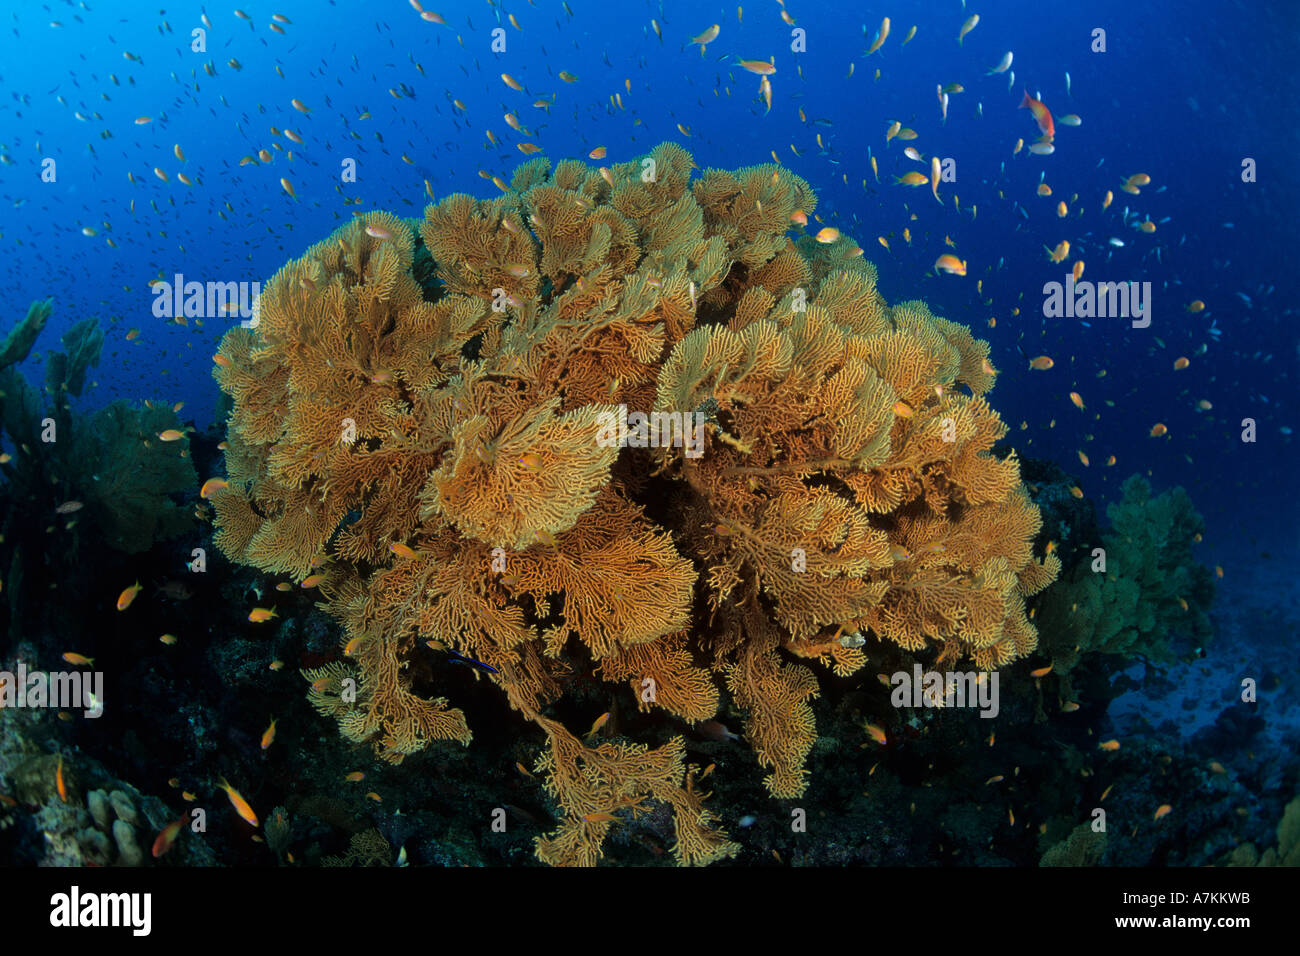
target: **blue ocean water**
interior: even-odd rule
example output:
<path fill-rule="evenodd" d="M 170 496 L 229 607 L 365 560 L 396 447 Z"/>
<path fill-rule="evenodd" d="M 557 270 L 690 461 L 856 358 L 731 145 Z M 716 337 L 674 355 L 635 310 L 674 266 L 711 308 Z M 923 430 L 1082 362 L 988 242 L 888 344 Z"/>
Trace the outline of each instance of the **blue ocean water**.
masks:
<path fill-rule="evenodd" d="M 1290 80 L 1300 13 L 1296 3 L 1036 2 L 736 3 L 542 1 L 427 3 L 446 23 L 423 19 L 408 2 L 253 0 L 239 17 L 226 3 L 38 2 L 0 2 L 0 243 L 6 255 L 0 324 L 7 332 L 33 300 L 54 296 L 54 317 L 23 371 L 40 381 L 44 353 L 76 321 L 95 314 L 109 334 L 92 386 L 74 408 L 89 410 L 119 398 L 185 403 L 181 417 L 202 431 L 217 420 L 212 357 L 231 317 L 179 323 L 153 315 L 153 279 L 259 283 L 356 214 L 378 208 L 413 218 L 431 201 L 458 191 L 491 198 L 533 142 L 552 162 L 606 148 L 605 162 L 627 162 L 667 139 L 681 143 L 704 169 L 780 161 L 818 192 L 817 221 L 851 235 L 880 270 L 879 287 L 890 302 L 916 298 L 990 342 L 1000 377 L 990 397 L 1020 455 L 1057 461 L 1102 510 L 1125 477 L 1140 472 L 1159 490 L 1185 486 L 1208 523 L 1200 561 L 1222 567 L 1220 606 L 1238 609 L 1223 661 L 1261 667 L 1251 613 L 1294 606 L 1300 506 L 1296 493 L 1296 333 L 1297 87 Z M 1044 289 L 1082 259 L 1085 280 L 1151 283 L 1150 324 L 1044 316 Z M 1021 100 L 1026 93 L 1044 101 L 1057 120 L 1051 155 L 1030 153 L 1039 131 Z M 928 172 L 931 154 L 952 160 L 955 179 L 931 190 L 894 184 L 906 171 Z M 771 109 L 741 59 L 771 61 Z M 935 274 L 934 261 L 948 252 L 967 262 L 965 276 Z M 879 52 L 863 56 L 887 15 L 892 28 Z M 688 41 L 714 23 L 721 29 L 703 51 Z M 1069 258 L 1055 265 L 1044 251 L 1068 239 Z M 893 122 L 917 132 L 914 140 L 886 139 Z M 1120 189 L 1135 173 L 1151 177 L 1136 195 Z M 1015 54 L 1008 72 L 990 72 L 1009 50 Z M 963 21 L 978 12 L 978 24 L 958 43 Z M 1054 359 L 1047 371 L 1028 367 L 1039 354 Z M 355 183 L 339 176 L 354 161 Z"/>
<path fill-rule="evenodd" d="M 993 396 L 1020 452 L 1067 461 L 1087 493 L 1105 500 L 1129 472 L 1149 473 L 1158 488 L 1182 483 L 1196 496 L 1226 562 L 1249 558 L 1255 538 L 1273 553 L 1296 546 L 1297 500 L 1285 479 L 1296 460 L 1293 222 L 1296 89 L 1282 81 L 1298 18 L 1295 4 L 1130 4 L 932 3 L 790 5 L 792 28 L 775 4 L 585 3 L 443 4 L 446 25 L 423 21 L 407 3 L 308 2 L 250 6 L 240 18 L 196 3 L 145 11 L 139 2 L 5 4 L 0 60 L 4 85 L 0 225 L 13 267 L 3 277 L 8 312 L 51 294 L 57 306 L 46 340 L 87 314 L 113 323 L 88 405 L 120 397 L 183 400 L 197 427 L 211 422 L 216 392 L 208 370 L 227 318 L 181 328 L 151 314 L 153 278 L 259 282 L 356 212 L 377 208 L 417 217 L 429 198 L 462 191 L 490 198 L 497 189 L 478 174 L 504 175 L 525 158 L 516 144 L 534 142 L 554 161 L 605 145 L 609 162 L 630 159 L 663 140 L 681 141 L 701 166 L 733 167 L 779 159 L 818 190 L 820 219 L 853 235 L 879 269 L 887 299 L 920 298 L 990 341 L 1001 376 Z M 1152 282 L 1152 323 L 1140 331 L 1119 320 L 1044 319 L 1041 288 L 1082 258 L 1087 279 Z M 922 189 L 892 185 L 893 176 L 918 169 L 884 133 L 895 118 L 919 134 L 912 146 L 956 161 L 942 208 Z M 1036 92 L 1056 115 L 1078 114 L 1080 127 L 1058 125 L 1052 156 L 1027 152 L 1038 132 L 1020 99 Z M 774 59 L 771 112 L 737 58 Z M 967 261 L 967 277 L 934 276 L 932 262 L 947 250 Z M 721 28 L 703 57 L 686 41 L 716 22 Z M 863 57 L 885 14 L 893 28 L 879 52 Z M 1021 352 L 1055 358 L 1051 372 L 1029 372 Z M 961 82 L 942 120 L 935 86 Z M 1136 172 L 1152 177 L 1138 197 L 1118 190 Z M 1073 250 L 1058 267 L 1043 252 L 1066 238 Z M 1240 419 L 1258 422 L 1258 441 L 1242 444 Z M 356 160 L 356 183 L 340 183 L 340 163 Z M 969 12 L 981 17 L 959 46 L 955 37 Z M 1242 182 L 1242 159 L 1256 160 L 1258 181 Z M 43 159 L 57 162 L 57 181 L 41 182 Z M 204 30 L 205 53 L 189 50 L 193 29 Z M 1011 72 L 985 75 L 1011 50 Z M 1092 52 L 1094 29 L 1105 30 L 1106 52 Z M 1159 225 L 1150 236 L 1132 227 L 1147 216 Z M 239 166 L 265 148 L 275 161 Z M 531 136 L 508 127 L 504 114 L 513 112 Z M 1147 437 L 1156 421 L 1168 426 L 1168 438 Z M 1071 390 L 1084 398 L 1085 414 L 1069 404 Z M 273 33 L 273 11 L 292 21 Z M 490 49 L 496 28 L 506 51 Z M 272 129 L 297 132 L 299 145 Z"/>

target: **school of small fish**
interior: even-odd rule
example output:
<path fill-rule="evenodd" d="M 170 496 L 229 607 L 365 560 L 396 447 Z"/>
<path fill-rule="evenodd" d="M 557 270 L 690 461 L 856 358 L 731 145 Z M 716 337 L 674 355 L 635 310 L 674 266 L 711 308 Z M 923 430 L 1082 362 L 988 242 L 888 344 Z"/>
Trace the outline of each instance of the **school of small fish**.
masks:
<path fill-rule="evenodd" d="M 1160 282 L 1159 305 L 1177 302 L 1178 314 L 1129 346 L 1151 361 L 1139 381 L 1108 377 L 1106 321 L 1038 318 L 1037 284 L 1092 276 L 1126 282 L 1167 266 L 1187 239 L 1161 202 L 1170 174 L 1088 151 L 1097 113 L 1118 124 L 1109 101 L 1074 92 L 1068 71 L 1007 49 L 996 14 L 933 12 L 915 26 L 873 14 L 855 60 L 832 66 L 843 88 L 828 96 L 822 54 L 793 51 L 788 39 L 799 18 L 783 0 L 749 17 L 704 11 L 689 23 L 657 13 L 633 36 L 604 46 L 578 28 L 570 6 L 530 3 L 508 13 L 502 0 L 445 15 L 410 4 L 378 12 L 372 27 L 387 55 L 363 57 L 328 43 L 310 65 L 287 45 L 312 42 L 284 15 L 200 14 L 209 50 L 190 59 L 190 26 L 158 10 L 152 48 L 87 8 L 57 22 L 15 16 L 10 27 L 20 39 L 43 32 L 103 31 L 105 50 L 68 65 L 66 79 L 51 90 L 29 89 L 13 74 L 7 126 L 0 133 L 0 164 L 35 164 L 44 156 L 93 159 L 77 198 L 56 201 L 11 183 L 2 197 L 13 216 L 0 231 L 12 257 L 40 257 L 49 282 L 70 286 L 87 275 L 104 296 L 84 305 L 108 318 L 104 365 L 117 371 L 112 381 L 90 383 L 117 396 L 203 374 L 231 317 L 182 316 L 131 326 L 157 284 L 203 262 L 250 262 L 247 280 L 264 279 L 311 236 L 370 208 L 410 207 L 403 214 L 419 215 L 423 199 L 472 188 L 475 173 L 505 194 L 518 156 L 587 157 L 616 190 L 614 165 L 634 158 L 664 138 L 690 138 L 698 154 L 726 149 L 740 120 L 778 166 L 789 166 L 812 183 L 840 183 L 848 200 L 791 216 L 790 230 L 840 254 L 861 255 L 851 237 L 877 234 L 882 269 L 959 292 L 992 330 L 1010 325 L 1016 338 L 993 341 L 1041 401 L 1074 406 L 1064 443 L 1084 469 L 1145 437 L 1161 461 L 1192 464 L 1195 435 L 1233 424 L 1214 409 L 1243 388 L 1270 404 L 1254 385 L 1217 378 L 1207 357 L 1225 344 L 1215 308 L 1233 319 L 1265 307 L 1275 288 L 1260 286 L 1215 299 L 1191 277 Z M 987 124 L 998 132 L 999 169 L 967 173 L 962 147 Z M 31 126 L 31 114 L 49 98 L 64 111 L 76 136 Z M 877 110 L 873 91 L 896 86 L 927 91 L 904 109 Z M 1097 332 L 1092 356 L 1061 347 L 1063 322 Z M 918 76 L 921 45 L 945 50 L 945 75 Z M 980 207 L 1011 226 L 994 239 L 972 236 Z M 257 814 L 224 777 L 217 783 L 240 818 L 257 827 Z M 194 425 L 144 435 L 184 454 Z M 496 26 L 508 37 L 502 54 L 488 57 L 472 44 Z M 693 95 L 665 97 L 658 93 L 665 70 L 682 79 Z M 152 855 L 166 854 L 182 829 L 183 817 L 159 833 Z M 129 613 L 144 587 L 138 580 L 116 595 L 116 611 Z M 265 626 L 279 618 L 275 607 L 249 606 L 247 622 Z M 188 247 L 197 221 L 211 232 L 201 259 Z M 229 487 L 215 475 L 194 492 L 205 503 Z M 206 141 L 179 134 L 197 121 L 223 130 Z M 397 563 L 419 557 L 411 545 L 393 540 L 387 551 Z M 368 90 L 361 106 L 338 90 L 334 77 Z M 1048 83 L 1041 91 L 1017 86 L 1014 66 Z M 528 472 L 542 472 L 547 459 L 531 451 L 518 460 Z M 295 581 L 304 590 L 328 581 L 327 567 Z M 1057 424 L 1053 417 L 1021 440 L 1030 448 Z M 76 514 L 84 505 L 72 498 L 53 509 L 61 518 Z M 870 722 L 866 734 L 882 748 L 891 738 Z M 260 737 L 263 751 L 276 741 L 275 718 Z M 93 667 L 94 659 L 69 650 L 64 661 Z M 900 399 L 893 414 L 908 419 L 916 410 Z M 506 262 L 502 269 L 523 278 L 529 266 Z M 1097 187 L 1095 170 L 1123 168 Z M 370 380 L 381 385 L 394 373 L 371 368 Z M 365 172 L 350 179 L 337 173 L 350 162 Z M 752 30 L 756 16 L 785 33 Z M 611 717 L 605 712 L 586 735 L 593 739 Z M 382 242 L 393 234 L 373 225 L 365 232 Z M 588 822 L 616 822 L 611 814 L 591 814 Z M 1071 111 L 1076 97 L 1090 121 Z M 162 51 L 185 49 L 180 62 Z M 1275 356 L 1256 353 L 1261 369 Z M 1097 749 L 1119 751 L 1118 739 Z"/>

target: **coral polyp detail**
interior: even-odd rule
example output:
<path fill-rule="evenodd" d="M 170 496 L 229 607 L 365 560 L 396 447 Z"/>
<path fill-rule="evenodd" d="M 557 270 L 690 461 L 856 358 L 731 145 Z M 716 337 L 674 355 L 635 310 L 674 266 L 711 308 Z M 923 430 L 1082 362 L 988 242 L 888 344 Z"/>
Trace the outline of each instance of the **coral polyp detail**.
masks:
<path fill-rule="evenodd" d="M 595 863 L 612 822 L 647 800 L 673 807 L 679 863 L 705 863 L 738 851 L 705 810 L 679 735 L 663 743 L 585 743 L 555 718 L 553 706 L 576 671 L 637 691 L 636 706 L 671 721 L 713 718 L 725 695 L 747 714 L 745 735 L 778 798 L 804 792 L 819 668 L 851 675 L 880 642 L 990 670 L 1029 653 L 1038 640 L 1024 601 L 1055 578 L 1059 562 L 1030 553 L 1041 518 L 1022 487 L 1017 459 L 991 451 L 1006 429 L 985 397 L 996 377 L 986 344 L 916 301 L 889 306 L 876 289 L 876 273 L 844 237 L 827 244 L 788 232 L 793 215 L 812 215 L 818 201 L 805 181 L 776 165 L 702 172 L 678 145 L 662 144 L 641 160 L 597 170 L 576 162 L 529 161 L 497 200 L 448 196 L 414 223 L 380 212 L 360 217 L 284 266 L 264 289 L 258 327 L 228 331 L 214 375 L 231 398 L 226 487 L 213 493 L 219 547 L 235 561 L 299 578 L 319 572 L 323 605 L 343 626 L 351 654 L 311 673 L 313 703 L 352 740 L 367 740 L 394 762 L 440 738 L 469 743 L 471 729 L 450 700 L 420 698 L 404 665 L 432 639 L 473 660 L 547 740 L 537 766 L 565 819 L 536 849 L 547 863 Z M 703 444 L 601 441 L 602 424 L 628 409 L 703 423 Z M 836 639 L 846 631 L 868 638 L 863 648 Z"/>

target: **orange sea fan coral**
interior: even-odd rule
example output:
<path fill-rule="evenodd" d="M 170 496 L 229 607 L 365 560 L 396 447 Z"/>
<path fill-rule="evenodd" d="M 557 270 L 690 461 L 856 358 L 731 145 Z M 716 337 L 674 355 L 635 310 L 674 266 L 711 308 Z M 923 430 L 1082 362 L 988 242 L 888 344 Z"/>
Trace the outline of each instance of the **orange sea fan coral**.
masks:
<path fill-rule="evenodd" d="M 310 699 L 318 711 L 337 720 L 342 734 L 352 741 L 376 740 L 376 751 L 385 760 L 399 764 L 405 756 L 423 750 L 432 739 L 452 739 L 468 744 L 472 736 L 460 711 L 448 708 L 446 699 L 425 700 L 409 692 L 407 678 L 402 676 L 397 639 L 377 637 L 362 642 L 357 652 L 357 671 L 335 665 L 303 671 L 311 682 L 325 681 L 325 687 L 311 690 Z M 348 687 L 348 683 L 357 683 L 354 696 Z"/>
<path fill-rule="evenodd" d="M 676 552 L 671 538 L 643 518 L 640 509 L 609 494 L 581 517 L 576 527 L 552 548 L 532 548 L 517 556 L 511 566 L 517 589 L 539 598 L 562 597 L 562 608 L 557 611 L 565 627 L 548 631 L 547 650 L 557 656 L 569 631 L 577 635 L 595 659 L 660 637 L 687 624 L 696 575 L 693 565 Z"/>
<path fill-rule="evenodd" d="M 569 529 L 594 501 L 600 488 L 606 483 L 617 448 L 601 446 L 596 440 L 602 414 L 612 413 L 612 407 L 590 405 L 563 415 L 556 415 L 559 398 L 551 398 L 521 414 L 504 428 L 497 428 L 489 418 L 478 414 L 456 425 L 451 434 L 452 445 L 441 466 L 431 474 L 421 494 L 422 517 L 439 516 L 466 535 L 497 546 L 520 549 Z"/>
<path fill-rule="evenodd" d="M 806 787 L 805 757 L 816 740 L 815 721 L 807 700 L 818 695 L 818 682 L 812 671 L 803 665 L 782 662 L 776 651 L 780 635 L 762 614 L 757 602 L 751 598 L 739 611 L 739 627 L 744 628 L 744 639 L 735 662 L 727 666 L 727 684 L 738 705 L 747 710 L 746 736 L 754 748 L 760 764 L 773 770 L 763 781 L 773 796 L 781 798 L 798 797 Z"/>
<path fill-rule="evenodd" d="M 619 653 L 601 660 L 601 674 L 607 681 L 630 680 L 640 709 L 647 710 L 657 706 L 692 722 L 707 720 L 717 714 L 720 692 L 706 670 L 696 666 L 690 651 L 689 632 L 683 631 L 657 638 L 654 642 L 621 649 Z"/>
<path fill-rule="evenodd" d="M 546 775 L 547 788 L 568 817 L 551 837 L 537 839 L 537 856 L 544 862 L 560 865 L 594 865 L 600 857 L 600 846 L 614 822 L 641 810 L 640 803 L 647 797 L 671 805 L 675 812 L 675 844 L 672 849 L 681 865 L 703 865 L 737 853 L 739 845 L 728 840 L 725 834 L 710 827 L 712 819 L 691 784 L 691 771 L 684 766 L 684 742 L 678 736 L 654 751 L 641 744 L 602 744 L 594 749 L 586 746 L 557 722 L 543 718 L 538 721 L 549 738 L 549 750 L 540 757 L 535 768 Z"/>
<path fill-rule="evenodd" d="M 644 157 L 597 171 L 577 161 L 528 161 L 494 201 L 455 195 L 427 208 L 418 225 L 381 212 L 360 217 L 282 268 L 264 289 L 258 327 L 229 331 L 214 375 L 232 399 L 226 488 L 214 497 L 217 545 L 234 560 L 298 578 L 323 567 L 322 606 L 343 624 L 349 655 L 310 672 L 312 703 L 350 739 L 370 741 L 385 759 L 399 761 L 440 739 L 469 743 L 470 727 L 451 701 L 416 694 L 409 666 L 441 645 L 486 664 L 509 704 L 537 727 L 545 748 L 536 763 L 563 819 L 536 850 L 550 864 L 594 864 L 612 826 L 632 826 L 650 803 L 672 808 L 679 863 L 704 863 L 738 852 L 705 808 L 679 735 L 587 745 L 555 719 L 553 706 L 578 674 L 609 681 L 652 718 L 702 721 L 717 715 L 725 692 L 745 714 L 745 734 L 776 797 L 798 796 L 806 786 L 820 667 L 851 676 L 873 652 L 838 640 L 846 632 L 953 663 L 995 668 L 1031 651 L 1037 639 L 1024 602 L 1055 577 L 1059 564 L 1031 556 L 1040 516 L 1022 489 L 1016 457 L 992 452 L 1006 429 L 985 397 L 997 377 L 986 344 L 916 301 L 890 306 L 879 293 L 872 264 L 788 231 L 795 212 L 813 213 L 817 199 L 806 182 L 777 164 L 695 175 L 691 155 L 665 143 Z"/>

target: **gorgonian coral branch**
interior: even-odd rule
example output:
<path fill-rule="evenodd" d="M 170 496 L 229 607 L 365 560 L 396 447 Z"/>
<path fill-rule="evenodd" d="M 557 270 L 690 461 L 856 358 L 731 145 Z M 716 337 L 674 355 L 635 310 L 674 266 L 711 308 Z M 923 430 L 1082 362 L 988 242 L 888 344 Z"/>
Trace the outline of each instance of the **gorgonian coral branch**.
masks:
<path fill-rule="evenodd" d="M 467 742 L 470 730 L 449 702 L 416 697 L 401 665 L 431 640 L 489 665 L 509 704 L 538 726 L 547 744 L 538 764 L 564 820 L 536 849 L 551 864 L 595 863 L 610 828 L 635 819 L 649 800 L 673 807 L 680 863 L 704 863 L 738 850 L 714 829 L 677 736 L 655 749 L 639 742 L 582 743 L 550 714 L 569 677 L 582 672 L 633 689 L 639 709 L 697 722 L 717 714 L 724 689 L 747 715 L 746 736 L 778 797 L 803 793 L 818 684 L 814 661 L 847 676 L 866 662 L 866 653 L 837 641 L 844 631 L 992 669 L 1031 651 L 1037 640 L 1024 600 L 1056 577 L 1055 556 L 1037 563 L 1029 546 L 1041 519 L 1022 490 L 1017 459 L 991 453 L 1006 429 L 984 397 L 997 378 L 986 345 L 916 301 L 890 306 L 876 289 L 876 272 L 847 237 L 825 245 L 789 232 L 817 207 L 809 184 L 777 164 L 699 174 L 682 148 L 665 143 L 640 160 L 600 169 L 535 159 L 518 168 L 506 193 L 489 202 L 458 194 L 429 207 L 417 223 L 378 212 L 360 217 L 282 268 L 266 287 L 259 328 L 227 333 L 214 374 L 233 400 L 227 456 L 229 487 L 215 496 L 218 545 L 235 560 L 299 578 L 318 572 L 324 605 L 344 626 L 347 657 L 311 673 L 313 703 L 352 739 L 369 741 L 395 761 L 440 738 Z"/>

